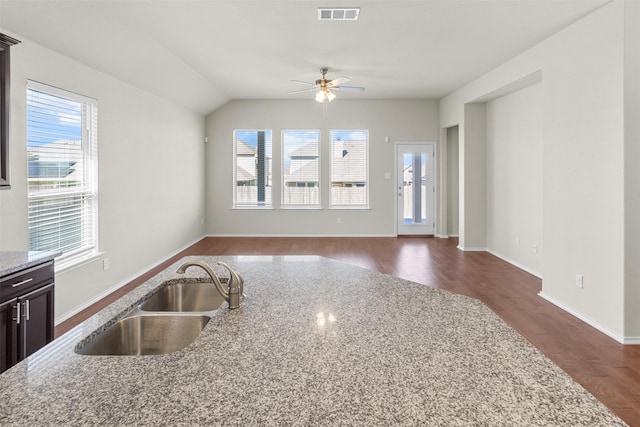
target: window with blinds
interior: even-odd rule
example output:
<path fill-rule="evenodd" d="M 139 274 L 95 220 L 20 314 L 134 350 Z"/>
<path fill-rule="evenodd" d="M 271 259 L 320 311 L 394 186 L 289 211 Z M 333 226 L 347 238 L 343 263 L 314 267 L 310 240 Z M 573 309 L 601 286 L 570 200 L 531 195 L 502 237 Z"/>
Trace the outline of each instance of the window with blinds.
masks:
<path fill-rule="evenodd" d="M 283 190 L 281 204 L 287 207 L 320 207 L 320 130 L 282 130 L 283 169 Z"/>
<path fill-rule="evenodd" d="M 272 207 L 272 130 L 234 130 L 234 207 Z"/>
<path fill-rule="evenodd" d="M 89 98 L 30 80 L 27 85 L 27 127 L 29 250 L 61 250 L 62 256 L 56 262 L 63 268 L 84 260 L 98 253 L 97 166 L 97 102 Z"/>
<path fill-rule="evenodd" d="M 331 141 L 330 174 L 330 207 L 335 208 L 368 208 L 368 130 L 330 130 Z"/>

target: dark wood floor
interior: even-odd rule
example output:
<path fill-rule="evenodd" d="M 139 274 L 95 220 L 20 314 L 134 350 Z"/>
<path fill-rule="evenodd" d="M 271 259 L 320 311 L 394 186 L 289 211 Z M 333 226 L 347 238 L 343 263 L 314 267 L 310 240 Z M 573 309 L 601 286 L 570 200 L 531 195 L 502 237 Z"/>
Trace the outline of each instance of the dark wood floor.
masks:
<path fill-rule="evenodd" d="M 537 296 L 541 288 L 541 280 L 485 252 L 462 252 L 456 248 L 457 239 L 422 238 L 415 237 L 377 238 L 225 238 L 204 239 L 91 307 L 56 327 L 56 336 L 60 335 L 182 257 L 188 255 L 273 255 L 306 254 L 318 255 L 476 298 L 484 302 L 531 343 L 630 425 L 640 427 L 640 346 L 624 346 Z"/>

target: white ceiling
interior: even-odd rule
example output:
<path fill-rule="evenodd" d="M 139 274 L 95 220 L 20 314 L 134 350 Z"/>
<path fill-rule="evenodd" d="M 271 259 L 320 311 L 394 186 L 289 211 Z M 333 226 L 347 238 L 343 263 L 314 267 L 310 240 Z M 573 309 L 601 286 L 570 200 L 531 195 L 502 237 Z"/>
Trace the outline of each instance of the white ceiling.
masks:
<path fill-rule="evenodd" d="M 487 72 L 601 6 L 610 0 L 427 0 L 417 1 L 349 0 L 345 2 L 304 0 L 270 1 L 224 0 L 0 0 L 0 27 L 14 36 L 27 38 L 122 80 L 197 112 L 207 114 L 232 99 L 269 99 L 314 97 L 309 93 L 286 95 L 289 91 L 300 89 L 291 79 L 313 81 L 320 77 L 320 66 L 330 66 L 329 79 L 344 75 L 352 78 L 348 85 L 367 87 L 364 93 L 340 93 L 339 97 L 376 99 L 393 98 L 417 98 L 438 99 Z M 319 6 L 361 7 L 359 22 L 327 22 L 316 19 Z"/>

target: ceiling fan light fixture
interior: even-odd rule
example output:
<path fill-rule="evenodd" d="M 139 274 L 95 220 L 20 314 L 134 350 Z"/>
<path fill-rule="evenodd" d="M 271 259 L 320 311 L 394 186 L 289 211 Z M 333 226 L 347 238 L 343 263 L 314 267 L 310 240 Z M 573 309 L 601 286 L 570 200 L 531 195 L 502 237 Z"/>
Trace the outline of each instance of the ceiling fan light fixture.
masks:
<path fill-rule="evenodd" d="M 315 100 L 318 102 L 322 103 L 326 101 L 330 102 L 337 96 L 327 89 L 321 89 L 316 93 Z"/>

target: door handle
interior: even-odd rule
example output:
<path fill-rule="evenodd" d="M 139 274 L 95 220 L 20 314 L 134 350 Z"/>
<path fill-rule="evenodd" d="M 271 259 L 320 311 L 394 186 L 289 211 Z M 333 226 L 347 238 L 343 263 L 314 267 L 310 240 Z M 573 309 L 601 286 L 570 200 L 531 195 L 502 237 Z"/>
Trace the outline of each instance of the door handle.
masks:
<path fill-rule="evenodd" d="M 25 303 L 25 312 L 23 316 L 24 317 L 25 317 L 28 322 L 30 319 L 30 307 L 29 300 L 25 300 L 24 305 Z"/>
<path fill-rule="evenodd" d="M 20 323 L 21 315 L 21 311 L 20 306 L 21 308 L 21 303 L 16 303 L 18 304 L 14 307 L 16 310 L 16 318 L 13 319 L 16 323 L 18 326 Z"/>

